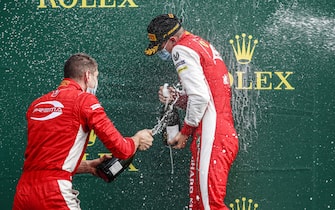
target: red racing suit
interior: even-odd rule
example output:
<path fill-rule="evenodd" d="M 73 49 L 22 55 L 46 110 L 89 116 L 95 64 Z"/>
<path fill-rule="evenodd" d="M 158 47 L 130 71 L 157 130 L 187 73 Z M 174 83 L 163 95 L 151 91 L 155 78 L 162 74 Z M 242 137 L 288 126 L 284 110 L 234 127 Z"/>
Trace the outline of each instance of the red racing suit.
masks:
<path fill-rule="evenodd" d="M 83 157 L 88 141 L 89 135 L 89 131 L 93 129 L 106 148 L 112 152 L 114 156 L 124 159 L 129 157 L 135 152 L 135 146 L 132 138 L 124 138 L 114 126 L 107 116 L 103 108 L 95 96 L 82 91 L 81 87 L 73 80 L 66 78 L 57 89 L 35 100 L 27 110 L 26 117 L 28 124 L 28 138 L 22 175 L 17 185 L 13 208 L 15 210 L 30 209 L 28 210 L 41 209 L 58 209 L 56 210 L 80 209 L 79 201 L 76 197 L 76 193 L 72 188 L 72 178 Z"/>
<path fill-rule="evenodd" d="M 181 83 L 186 94 L 186 112 L 184 122 L 181 133 L 185 135 L 192 135 L 192 141 L 190 149 L 192 154 L 190 166 L 190 198 L 189 209 L 204 210 L 224 210 L 228 209 L 224 203 L 228 175 L 231 165 L 235 159 L 238 151 L 238 138 L 235 130 L 231 107 L 231 92 L 228 71 L 220 55 L 214 47 L 208 42 L 199 37 L 187 32 L 185 32 L 172 49 L 172 58 Z"/>

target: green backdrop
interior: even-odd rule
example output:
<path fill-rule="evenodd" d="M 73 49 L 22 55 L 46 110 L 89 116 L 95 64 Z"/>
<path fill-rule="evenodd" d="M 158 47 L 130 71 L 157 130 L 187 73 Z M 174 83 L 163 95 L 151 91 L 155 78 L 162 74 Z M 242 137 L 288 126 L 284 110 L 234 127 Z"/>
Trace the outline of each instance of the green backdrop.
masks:
<path fill-rule="evenodd" d="M 21 172 L 26 141 L 25 111 L 33 99 L 57 87 L 61 80 L 63 64 L 70 55 L 77 52 L 85 52 L 94 57 L 99 64 L 99 87 L 97 96 L 118 129 L 126 136 L 132 135 L 139 129 L 153 127 L 159 115 L 158 87 L 165 82 L 176 83 L 177 79 L 172 63 L 163 62 L 157 57 L 146 57 L 143 52 L 147 45 L 146 25 L 158 14 L 171 12 L 182 18 L 186 29 L 211 41 L 222 54 L 232 76 L 233 99 L 232 103 L 235 121 L 240 141 L 240 151 L 230 173 L 226 201 L 237 210 L 236 198 L 242 210 L 242 197 L 253 200 L 252 209 L 257 202 L 258 209 L 274 210 L 289 209 L 326 210 L 335 208 L 335 149 L 334 92 L 335 40 L 335 1 L 331 0 L 193 0 L 111 0 L 33 0 L 29 1 L 11 0 L 0 0 L 0 92 L 0 208 L 6 210 L 11 208 L 16 185 Z M 188 175 L 189 149 L 173 150 L 173 175 L 171 165 L 169 149 L 162 144 L 158 134 L 151 149 L 137 154 L 132 168 L 124 173 L 115 181 L 109 184 L 89 175 L 79 175 L 74 178 L 74 187 L 79 190 L 82 209 L 131 209 L 184 209 L 188 202 Z M 229 40 L 233 40 L 237 49 L 235 35 L 243 34 L 252 35 L 251 48 L 257 38 L 251 62 L 247 64 L 239 64 Z M 92 159 L 107 151 L 97 139 L 88 146 L 86 158 Z"/>

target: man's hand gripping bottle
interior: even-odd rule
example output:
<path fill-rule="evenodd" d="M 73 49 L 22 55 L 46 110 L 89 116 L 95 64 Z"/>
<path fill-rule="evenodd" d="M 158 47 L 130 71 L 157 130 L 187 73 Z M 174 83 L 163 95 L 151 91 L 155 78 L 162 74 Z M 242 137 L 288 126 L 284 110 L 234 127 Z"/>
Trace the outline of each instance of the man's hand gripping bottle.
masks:
<path fill-rule="evenodd" d="M 163 95 L 166 99 L 166 103 L 164 108 L 162 114 L 163 115 L 168 112 L 167 116 L 166 117 L 166 125 L 167 125 L 165 129 L 163 129 L 162 135 L 163 139 L 163 143 L 166 145 L 170 145 L 170 143 L 169 142 L 176 136 L 180 129 L 180 120 L 177 108 L 173 105 L 175 104 L 169 104 L 170 100 L 170 94 L 167 83 L 165 83 L 162 90 L 163 94 Z"/>

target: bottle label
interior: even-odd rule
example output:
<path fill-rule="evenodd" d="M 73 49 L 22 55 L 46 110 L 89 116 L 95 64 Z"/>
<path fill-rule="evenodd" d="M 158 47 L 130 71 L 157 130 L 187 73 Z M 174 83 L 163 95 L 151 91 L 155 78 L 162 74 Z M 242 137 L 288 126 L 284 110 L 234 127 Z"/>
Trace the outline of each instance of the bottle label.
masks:
<path fill-rule="evenodd" d="M 167 135 L 167 141 L 169 141 L 173 139 L 177 134 L 179 131 L 179 126 L 178 124 L 173 126 L 168 126 L 166 127 Z"/>
<path fill-rule="evenodd" d="M 122 168 L 122 166 L 119 161 L 116 161 L 109 169 L 111 173 L 115 176 Z"/>

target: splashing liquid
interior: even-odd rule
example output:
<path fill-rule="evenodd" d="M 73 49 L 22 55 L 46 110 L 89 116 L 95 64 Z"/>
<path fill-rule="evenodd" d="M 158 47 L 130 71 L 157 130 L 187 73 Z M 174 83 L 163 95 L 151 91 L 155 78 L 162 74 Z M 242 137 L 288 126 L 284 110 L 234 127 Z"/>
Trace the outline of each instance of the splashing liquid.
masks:
<path fill-rule="evenodd" d="M 243 65 L 236 63 L 233 52 L 228 55 L 228 59 L 224 59 L 229 62 L 226 63 L 229 71 L 233 77 L 233 84 L 231 88 L 232 92 L 232 103 L 231 101 L 233 115 L 236 129 L 238 134 L 240 145 L 240 150 L 247 151 L 252 141 L 258 137 L 257 128 L 257 113 L 259 94 L 259 90 L 255 90 L 252 86 L 255 82 L 255 75 L 253 74 L 254 68 L 251 72 L 251 64 L 247 64 Z M 243 72 L 242 84 L 242 88 L 237 89 L 235 86 L 237 79 L 236 72 Z M 252 89 L 246 89 L 250 87 Z"/>

